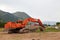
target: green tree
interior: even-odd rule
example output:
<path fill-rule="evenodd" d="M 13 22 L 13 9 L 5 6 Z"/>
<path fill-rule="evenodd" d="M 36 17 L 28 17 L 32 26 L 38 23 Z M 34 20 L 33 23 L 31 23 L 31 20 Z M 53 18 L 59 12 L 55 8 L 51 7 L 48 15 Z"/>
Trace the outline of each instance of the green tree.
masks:
<path fill-rule="evenodd" d="M 59 26 L 60 26 L 60 22 L 57 22 L 56 25 Z"/>

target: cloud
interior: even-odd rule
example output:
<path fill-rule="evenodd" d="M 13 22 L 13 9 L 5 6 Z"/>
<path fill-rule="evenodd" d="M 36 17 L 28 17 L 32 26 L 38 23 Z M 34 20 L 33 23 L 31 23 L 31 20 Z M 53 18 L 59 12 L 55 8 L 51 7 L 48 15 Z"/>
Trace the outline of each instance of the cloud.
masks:
<path fill-rule="evenodd" d="M 8 5 L 2 4 L 0 6 L 0 10 L 2 10 L 8 12 L 13 12 L 14 8 Z"/>

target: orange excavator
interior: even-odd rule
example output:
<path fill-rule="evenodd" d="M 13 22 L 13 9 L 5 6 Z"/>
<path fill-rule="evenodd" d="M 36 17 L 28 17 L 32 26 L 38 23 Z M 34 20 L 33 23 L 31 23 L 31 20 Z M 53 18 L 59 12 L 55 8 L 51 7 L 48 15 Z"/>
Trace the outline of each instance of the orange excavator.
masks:
<path fill-rule="evenodd" d="M 25 27 L 28 23 L 29 22 L 34 22 L 39 23 L 40 27 L 41 25 L 40 29 L 42 32 L 45 28 L 42 23 L 40 19 L 28 18 L 26 18 L 26 19 L 22 21 L 18 20 L 17 22 L 10 22 L 12 21 L 7 22 L 4 26 L 7 31 L 8 29 L 8 33 L 14 33 L 12 32 L 16 33 L 20 31 L 21 29 L 25 28 Z"/>

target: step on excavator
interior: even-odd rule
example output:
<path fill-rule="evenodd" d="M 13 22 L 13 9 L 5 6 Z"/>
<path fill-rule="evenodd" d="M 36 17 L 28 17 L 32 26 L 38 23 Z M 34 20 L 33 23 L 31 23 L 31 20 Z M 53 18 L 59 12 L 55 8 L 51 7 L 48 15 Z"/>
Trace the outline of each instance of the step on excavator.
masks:
<path fill-rule="evenodd" d="M 9 35 L 10 33 L 14 33 L 25 32 L 30 32 L 29 26 L 27 29 L 26 24 L 27 26 L 28 22 L 34 22 L 38 23 L 40 27 L 37 26 L 38 29 L 39 27 L 40 31 L 44 31 L 45 29 L 45 28 L 42 23 L 40 19 L 28 18 L 26 18 L 26 19 L 22 21 L 20 20 L 19 20 L 15 22 L 10 22 L 12 21 L 7 22 L 4 26 L 5 30 L 8 30 Z M 33 28 L 32 31 L 34 31 Z"/>

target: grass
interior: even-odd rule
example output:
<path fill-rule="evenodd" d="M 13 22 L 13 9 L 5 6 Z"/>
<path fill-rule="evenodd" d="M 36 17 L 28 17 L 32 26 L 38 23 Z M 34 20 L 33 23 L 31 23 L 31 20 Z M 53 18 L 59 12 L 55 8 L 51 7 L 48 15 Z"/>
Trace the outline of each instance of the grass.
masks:
<path fill-rule="evenodd" d="M 36 32 L 40 32 L 39 28 Z"/>
<path fill-rule="evenodd" d="M 46 27 L 44 31 L 42 32 L 60 32 L 60 29 L 50 28 L 52 27 Z M 37 32 L 41 32 L 38 28 Z"/>
<path fill-rule="evenodd" d="M 60 30 L 59 29 L 51 28 L 46 28 L 45 32 L 60 32 Z"/>
<path fill-rule="evenodd" d="M 0 28 L 0 32 L 4 30 L 4 28 Z"/>

